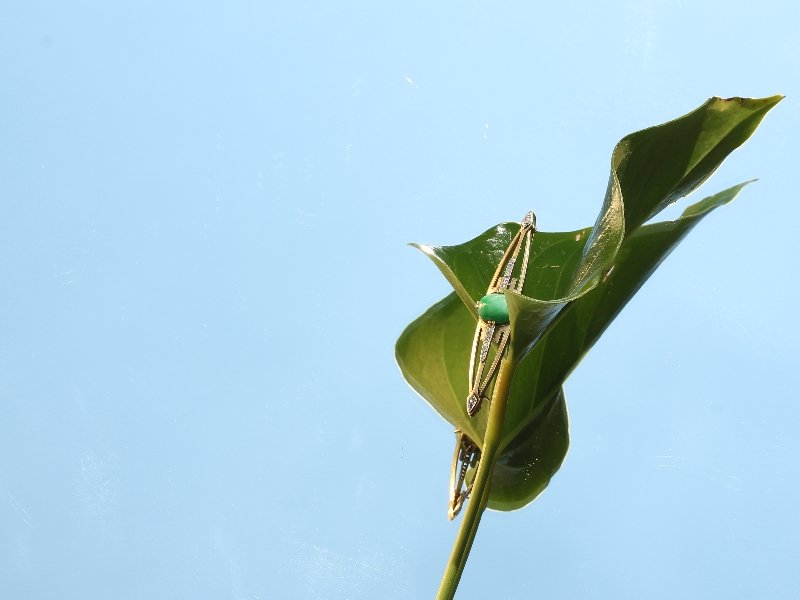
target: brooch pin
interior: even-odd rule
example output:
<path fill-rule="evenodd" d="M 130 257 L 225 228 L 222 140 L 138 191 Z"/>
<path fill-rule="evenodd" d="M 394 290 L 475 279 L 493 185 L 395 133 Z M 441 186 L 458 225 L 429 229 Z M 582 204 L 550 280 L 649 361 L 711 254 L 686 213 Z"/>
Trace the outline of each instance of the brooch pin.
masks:
<path fill-rule="evenodd" d="M 469 417 L 474 417 L 480 409 L 484 400 L 490 395 L 498 369 L 505 355 L 510 338 L 510 322 L 505 291 L 510 290 L 520 294 L 526 278 L 531 242 L 536 230 L 536 220 L 534 212 L 528 212 L 521 221 L 519 230 L 512 239 L 501 259 L 485 294 L 477 303 L 478 321 L 472 346 L 469 373 L 469 394 L 466 401 L 466 410 Z M 480 458 L 479 447 L 460 430 L 456 430 L 456 447 L 454 452 L 450 482 L 450 500 L 448 514 L 451 521 L 457 515 L 472 489 L 472 476 Z"/>

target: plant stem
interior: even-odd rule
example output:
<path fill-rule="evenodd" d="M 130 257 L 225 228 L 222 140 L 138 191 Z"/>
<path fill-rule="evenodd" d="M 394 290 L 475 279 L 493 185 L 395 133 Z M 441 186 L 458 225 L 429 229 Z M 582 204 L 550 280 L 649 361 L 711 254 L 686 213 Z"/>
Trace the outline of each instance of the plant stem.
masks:
<path fill-rule="evenodd" d="M 484 510 L 488 502 L 491 479 L 496 456 L 502 437 L 502 432 L 506 411 L 506 404 L 516 363 L 511 348 L 509 353 L 501 365 L 492 395 L 487 426 L 480 458 L 471 493 L 459 531 L 437 593 L 436 600 L 453 600 Z"/>

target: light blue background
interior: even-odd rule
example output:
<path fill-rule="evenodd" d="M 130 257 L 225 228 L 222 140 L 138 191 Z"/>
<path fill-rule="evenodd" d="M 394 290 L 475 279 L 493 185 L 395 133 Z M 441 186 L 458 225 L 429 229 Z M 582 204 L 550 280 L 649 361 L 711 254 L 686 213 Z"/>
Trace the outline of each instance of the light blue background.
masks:
<path fill-rule="evenodd" d="M 522 3 L 34 2 L 5 3 L 0 39 L 0 596 L 17 599 L 413 599 L 432 598 L 457 529 L 445 516 L 453 430 L 405 385 L 393 361 L 393 343 L 406 324 L 449 290 L 443 278 L 405 242 L 457 243 L 534 208 L 542 230 L 576 229 L 592 223 L 605 191 L 611 148 L 622 135 L 687 113 L 710 96 L 787 94 L 747 145 L 732 156 L 702 191 L 707 195 L 754 176 L 762 179 L 700 225 L 635 298 L 567 383 L 573 442 L 564 467 L 538 502 L 515 514 L 486 513 L 458 598 L 549 599 L 796 598 L 800 501 L 797 377 L 797 135 L 800 124 L 800 10 L 794 2 L 621 1 L 556 4 Z"/>

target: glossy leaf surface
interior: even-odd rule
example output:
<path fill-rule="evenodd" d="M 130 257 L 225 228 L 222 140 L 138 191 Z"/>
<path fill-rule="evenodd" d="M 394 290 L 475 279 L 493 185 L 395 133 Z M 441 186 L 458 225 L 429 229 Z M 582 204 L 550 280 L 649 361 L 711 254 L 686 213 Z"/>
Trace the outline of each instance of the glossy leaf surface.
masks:
<path fill-rule="evenodd" d="M 642 226 L 644 222 L 706 180 L 726 156 L 748 138 L 768 110 L 781 98 L 712 100 L 682 118 L 626 136 L 614 149 L 609 185 L 600 214 L 593 228 L 561 233 L 538 232 L 533 241 L 529 268 L 522 294 L 507 293 L 516 368 L 507 407 L 501 447 L 492 480 L 489 507 L 507 511 L 523 506 L 540 494 L 559 467 L 568 448 L 568 423 L 562 384 L 589 348 L 658 265 L 691 229 L 713 209 L 732 200 L 744 184 L 731 188 L 690 206 L 678 220 Z M 484 294 L 491 277 L 518 224 L 500 224 L 465 244 L 448 247 L 416 246 L 432 259 L 455 290 L 406 328 L 397 343 L 396 357 L 407 382 L 444 417 L 481 446 L 488 410 L 468 418 L 465 410 L 471 342 L 476 324 L 475 302 Z"/>

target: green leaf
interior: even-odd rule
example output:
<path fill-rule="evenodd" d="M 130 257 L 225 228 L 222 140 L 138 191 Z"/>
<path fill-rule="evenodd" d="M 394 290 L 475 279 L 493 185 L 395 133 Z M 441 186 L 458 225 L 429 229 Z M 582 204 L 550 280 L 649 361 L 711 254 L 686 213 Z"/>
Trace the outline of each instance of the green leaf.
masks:
<path fill-rule="evenodd" d="M 761 99 L 739 98 L 722 99 L 714 97 L 694 111 L 673 121 L 628 135 L 617 144 L 612 154 L 612 177 L 617 179 L 625 201 L 626 230 L 630 233 L 670 204 L 692 192 L 708 178 L 731 152 L 745 142 L 755 130 L 767 112 L 784 97 L 777 95 Z"/>
<path fill-rule="evenodd" d="M 778 96 L 759 100 L 714 98 L 692 113 L 674 121 L 626 136 L 614 149 L 609 186 L 595 227 L 572 232 L 535 234 L 527 276 L 522 294 L 506 293 L 511 318 L 513 357 L 517 362 L 508 402 L 500 451 L 493 475 L 489 507 L 508 511 L 525 505 L 543 490 L 560 465 L 568 447 L 567 415 L 562 386 L 565 379 L 624 305 L 688 231 L 713 209 L 732 200 L 745 184 L 733 187 L 689 207 L 678 220 L 642 226 L 643 222 L 702 183 L 730 152 L 747 140 L 766 112 L 780 100 Z M 476 323 L 475 303 L 485 292 L 490 279 L 518 224 L 500 224 L 465 244 L 448 247 L 416 246 L 432 259 L 455 290 L 410 325 L 397 341 L 396 358 L 406 379 L 433 408 L 482 447 L 488 410 L 468 418 L 465 408 L 471 343 Z"/>
<path fill-rule="evenodd" d="M 513 454 L 517 465 L 535 465 L 542 459 L 535 447 L 531 447 L 529 440 L 531 435 L 556 435 L 560 430 L 556 424 L 545 423 L 546 431 L 531 431 L 531 424 L 535 422 L 537 405 L 550 395 L 561 389 L 564 381 L 624 306 L 659 265 L 697 223 L 714 209 L 732 200 L 745 184 L 740 184 L 689 207 L 679 219 L 641 227 L 624 243 L 606 277 L 591 291 L 567 307 L 556 324 L 519 366 L 514 378 L 521 377 L 534 381 L 537 393 L 530 404 L 514 395 L 514 385 L 508 403 L 504 432 L 504 449 L 498 462 L 502 463 L 506 455 Z M 493 481 L 489 504 L 490 508 L 510 510 L 524 506 L 537 495 L 542 482 L 550 481 L 543 472 L 540 480 L 528 480 L 524 477 L 508 478 L 500 485 Z M 495 502 L 495 494 L 504 498 L 502 502 Z M 555 472 L 560 464 L 552 462 Z M 505 498 L 517 499 L 515 503 Z M 521 467 L 520 476 L 526 470 Z"/>
<path fill-rule="evenodd" d="M 507 447 L 496 462 L 492 477 L 489 505 L 492 509 L 509 511 L 525 506 L 543 491 L 563 461 L 569 445 L 569 428 L 566 402 L 563 388 L 559 388 L 557 392 L 542 402 L 537 403 L 537 410 L 525 427 L 516 437 L 513 443 Z"/>

